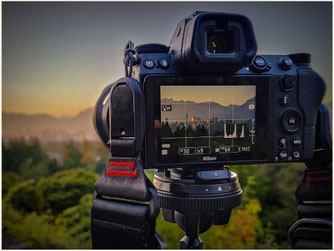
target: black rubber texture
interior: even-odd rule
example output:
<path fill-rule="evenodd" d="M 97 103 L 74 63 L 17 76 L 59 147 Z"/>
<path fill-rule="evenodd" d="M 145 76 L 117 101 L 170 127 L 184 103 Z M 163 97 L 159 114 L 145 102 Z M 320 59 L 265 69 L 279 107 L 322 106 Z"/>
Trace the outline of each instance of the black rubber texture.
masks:
<path fill-rule="evenodd" d="M 97 181 L 95 185 L 95 190 L 97 194 L 101 196 L 101 195 L 113 197 L 122 198 L 133 200 L 144 201 L 148 201 L 149 195 L 148 187 L 145 181 L 145 175 L 143 170 L 141 161 L 135 158 L 119 158 L 113 157 L 108 161 L 116 161 L 121 162 L 130 161 L 134 161 L 135 165 L 133 168 L 123 167 L 113 167 L 108 164 L 100 177 Z M 111 176 L 107 174 L 107 169 L 118 171 L 137 171 L 137 177 L 117 176 Z"/>
<path fill-rule="evenodd" d="M 326 88 L 325 83 L 321 77 L 315 72 L 310 68 L 302 68 L 297 70 L 298 74 L 298 99 L 300 106 L 303 111 L 304 117 L 304 126 L 313 126 L 316 124 L 317 114 L 321 101 L 324 96 Z"/>
<path fill-rule="evenodd" d="M 211 211 L 227 209 L 231 209 L 236 207 L 240 205 L 242 201 L 242 189 L 236 193 L 222 196 L 195 197 L 178 197 L 171 195 L 163 194 L 159 192 L 158 196 L 160 200 L 160 206 L 163 208 L 170 209 L 178 211 Z"/>
<path fill-rule="evenodd" d="M 307 64 L 311 62 L 311 54 L 307 53 L 295 53 L 297 54 L 293 54 L 287 55 L 290 57 L 294 64 Z"/>
<path fill-rule="evenodd" d="M 137 54 L 150 53 L 168 53 L 169 51 L 169 47 L 165 45 L 161 44 L 151 43 L 147 44 L 143 44 L 136 47 L 135 46 L 135 50 Z"/>
<path fill-rule="evenodd" d="M 91 215 L 92 217 L 91 227 L 92 237 L 92 245 L 93 249 L 122 249 L 155 248 L 155 220 L 148 220 L 147 216 L 149 211 L 148 205 L 141 205 L 116 201 L 110 201 L 95 199 L 93 203 Z"/>
<path fill-rule="evenodd" d="M 123 157 L 131 157 L 135 156 L 135 140 L 128 140 L 116 139 L 112 139 L 111 142 L 111 146 L 110 148 L 112 156 Z"/>

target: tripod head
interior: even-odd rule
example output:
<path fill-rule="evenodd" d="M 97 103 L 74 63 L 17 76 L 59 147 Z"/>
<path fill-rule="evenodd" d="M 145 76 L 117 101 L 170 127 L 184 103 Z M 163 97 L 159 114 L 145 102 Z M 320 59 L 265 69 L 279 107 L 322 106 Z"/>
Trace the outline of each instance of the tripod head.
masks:
<path fill-rule="evenodd" d="M 203 243 L 198 235 L 208 230 L 213 225 L 223 225 L 228 223 L 232 209 L 240 205 L 242 200 L 242 191 L 238 179 L 237 174 L 229 171 L 227 167 L 211 170 L 191 170 L 177 169 L 167 170 L 163 172 L 157 172 L 154 176 L 153 184 L 155 185 L 163 212 L 163 216 L 166 221 L 177 224 L 186 234 L 180 243 L 180 248 L 202 248 Z"/>

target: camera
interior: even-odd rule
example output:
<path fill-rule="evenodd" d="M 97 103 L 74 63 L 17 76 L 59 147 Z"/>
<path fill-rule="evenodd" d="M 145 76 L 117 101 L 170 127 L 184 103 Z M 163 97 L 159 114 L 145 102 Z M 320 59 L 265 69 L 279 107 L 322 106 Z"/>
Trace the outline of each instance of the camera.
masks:
<path fill-rule="evenodd" d="M 325 92 L 325 84 L 321 77 L 309 67 L 310 55 L 306 53 L 286 55 L 256 55 L 257 47 L 251 22 L 243 15 L 209 12 L 195 12 L 177 25 L 169 46 L 158 44 L 145 44 L 129 50 L 132 56 L 131 67 L 131 79 L 121 79 L 104 90 L 96 105 L 94 121 L 96 130 L 101 139 L 111 152 L 127 151 L 123 143 L 120 151 L 120 141 L 133 142 L 134 146 L 129 151 L 135 154 L 140 154 L 144 168 L 168 169 L 172 168 L 193 169 L 207 169 L 234 164 L 286 162 L 304 162 L 312 158 L 314 150 L 316 115 Z"/>
<path fill-rule="evenodd" d="M 98 135 L 111 153 L 110 163 L 95 185 L 92 214 L 92 228 L 93 248 L 108 248 L 109 232 L 114 234 L 113 248 L 155 247 L 164 248 L 163 242 L 154 231 L 155 221 L 161 206 L 164 220 L 177 224 L 186 234 L 180 243 L 180 248 L 201 248 L 203 244 L 198 235 L 206 231 L 213 225 L 228 224 L 232 209 L 240 205 L 242 200 L 242 191 L 236 173 L 230 171 L 225 165 L 273 163 L 306 162 L 312 159 L 316 148 L 316 138 L 329 139 L 327 127 L 328 111 L 320 105 L 325 92 L 325 82 L 310 66 L 310 55 L 306 53 L 283 55 L 256 55 L 257 47 L 252 25 L 248 18 L 242 15 L 210 12 L 195 12 L 177 25 L 169 46 L 158 44 L 145 44 L 135 47 L 130 40 L 124 50 L 125 77 L 106 87 L 97 102 L 93 121 Z M 106 200 L 103 196 L 129 199 L 139 201 L 149 201 L 150 209 L 140 205 L 143 212 L 138 219 L 139 224 L 136 228 L 140 234 L 146 229 L 146 238 L 131 239 L 133 226 L 127 219 L 136 215 L 132 204 L 126 205 L 124 201 Z M 154 176 L 153 184 L 145 176 L 143 169 L 158 169 Z M 319 145 L 316 160 L 308 162 L 320 164 Z M 130 229 L 127 235 L 119 233 L 125 229 Z M 119 244 L 121 236 L 129 236 Z M 118 217 L 122 208 L 124 219 Z M 106 222 L 107 213 L 113 219 Z M 324 147 L 328 153 L 331 147 Z M 147 210 L 151 212 L 146 220 Z"/>

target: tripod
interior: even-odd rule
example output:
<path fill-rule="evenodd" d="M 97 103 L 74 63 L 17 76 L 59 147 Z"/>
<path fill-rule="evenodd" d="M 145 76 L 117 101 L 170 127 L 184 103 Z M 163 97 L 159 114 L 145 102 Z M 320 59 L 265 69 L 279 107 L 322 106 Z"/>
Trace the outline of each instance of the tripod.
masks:
<path fill-rule="evenodd" d="M 191 170 L 175 169 L 155 173 L 153 182 L 157 190 L 164 219 L 169 222 L 177 224 L 186 234 L 180 241 L 180 249 L 199 249 L 203 248 L 203 243 L 198 235 L 208 230 L 213 225 L 223 225 L 228 223 L 232 208 L 239 206 L 242 200 L 242 191 L 236 173 L 231 172 L 226 168 L 222 168 L 215 170 Z"/>
<path fill-rule="evenodd" d="M 157 190 L 165 221 L 175 223 L 187 234 L 180 240 L 180 249 L 198 249 L 203 248 L 203 243 L 198 235 L 206 231 L 213 225 L 223 225 L 228 223 L 232 208 L 240 206 L 242 198 L 242 191 L 236 174 L 226 168 L 217 170 L 191 170 L 175 169 L 155 173 L 153 182 Z M 332 248 L 332 242 L 332 145 L 330 133 L 329 116 L 326 106 L 322 104 L 318 113 L 316 131 L 315 151 L 313 159 L 307 162 L 303 180 L 296 190 L 298 221 L 289 229 L 288 238 L 293 248 Z"/>

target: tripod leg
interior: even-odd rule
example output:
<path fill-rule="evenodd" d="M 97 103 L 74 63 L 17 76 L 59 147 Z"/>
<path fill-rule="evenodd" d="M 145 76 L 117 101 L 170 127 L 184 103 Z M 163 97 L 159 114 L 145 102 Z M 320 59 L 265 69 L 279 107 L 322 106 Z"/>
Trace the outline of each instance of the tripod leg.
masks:
<path fill-rule="evenodd" d="M 180 249 L 203 249 L 203 243 L 201 239 L 197 236 L 198 237 L 190 237 L 186 235 L 180 240 Z"/>
<path fill-rule="evenodd" d="M 175 217 L 176 223 L 180 226 L 182 230 L 186 232 L 186 235 L 181 239 L 180 244 L 180 248 L 183 249 L 202 249 L 203 247 L 203 243 L 201 239 L 198 236 L 200 232 L 200 225 L 201 215 L 202 213 L 195 212 L 191 213 L 187 213 L 186 215 L 180 214 L 182 213 L 175 212 Z"/>

